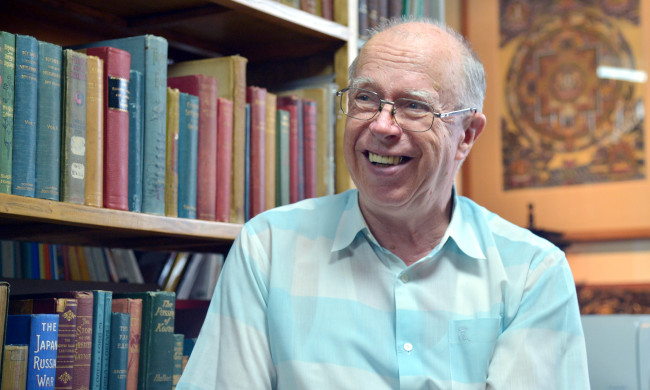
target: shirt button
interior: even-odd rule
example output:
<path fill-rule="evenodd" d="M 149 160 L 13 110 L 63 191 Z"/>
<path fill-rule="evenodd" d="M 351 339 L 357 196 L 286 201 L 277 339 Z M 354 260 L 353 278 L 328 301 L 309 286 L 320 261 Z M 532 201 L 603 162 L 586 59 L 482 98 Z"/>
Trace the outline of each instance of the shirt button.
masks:
<path fill-rule="evenodd" d="M 403 347 L 405 351 L 410 352 L 413 350 L 413 346 L 412 344 L 407 342 L 408 343 L 405 343 Z"/>
<path fill-rule="evenodd" d="M 409 278 L 407 274 L 403 274 L 402 276 L 401 274 L 400 280 L 404 283 L 408 282 L 409 280 Z"/>

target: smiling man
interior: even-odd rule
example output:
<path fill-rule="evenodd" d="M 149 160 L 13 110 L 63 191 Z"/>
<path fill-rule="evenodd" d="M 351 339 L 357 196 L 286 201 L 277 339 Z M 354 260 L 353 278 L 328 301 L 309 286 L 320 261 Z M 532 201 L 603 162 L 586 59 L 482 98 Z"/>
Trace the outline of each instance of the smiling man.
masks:
<path fill-rule="evenodd" d="M 228 256 L 198 340 L 177 390 L 247 389 L 517 389 L 589 390 L 585 348 L 573 278 L 563 252 L 548 242 L 504 220 L 456 193 L 453 178 L 487 123 L 481 111 L 485 92 L 484 67 L 461 36 L 445 27 L 426 22 L 394 21 L 379 29 L 366 44 L 350 70 L 350 85 L 337 93 L 347 119 L 344 143 L 346 163 L 357 188 L 334 196 L 308 200 L 260 214 L 245 225 Z"/>

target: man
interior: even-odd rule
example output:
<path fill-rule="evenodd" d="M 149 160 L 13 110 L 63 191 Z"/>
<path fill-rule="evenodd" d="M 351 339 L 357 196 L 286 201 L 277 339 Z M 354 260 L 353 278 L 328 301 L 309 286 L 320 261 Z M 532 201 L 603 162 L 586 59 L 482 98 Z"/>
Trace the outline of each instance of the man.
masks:
<path fill-rule="evenodd" d="M 456 194 L 453 184 L 455 175 L 485 126 L 486 118 L 481 112 L 485 88 L 483 67 L 461 36 L 430 23 L 412 22 L 397 24 L 376 34 L 366 43 L 350 71 L 350 87 L 340 91 L 342 111 L 346 114 L 345 159 L 357 188 L 335 196 L 306 201 L 266 212 L 247 223 L 230 251 L 199 338 L 178 389 L 517 389 L 589 389 L 586 355 L 573 278 L 563 253 L 556 247 Z"/>

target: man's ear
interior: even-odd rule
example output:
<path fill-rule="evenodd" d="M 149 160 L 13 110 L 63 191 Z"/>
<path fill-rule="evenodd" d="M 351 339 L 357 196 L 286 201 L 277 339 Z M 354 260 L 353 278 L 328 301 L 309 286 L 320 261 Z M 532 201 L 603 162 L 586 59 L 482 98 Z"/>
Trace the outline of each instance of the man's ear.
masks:
<path fill-rule="evenodd" d="M 477 112 L 471 116 L 469 123 L 465 122 L 464 135 L 458 146 L 456 158 L 458 160 L 464 160 L 468 155 L 471 149 L 485 127 L 486 123 L 486 118 L 483 113 Z"/>

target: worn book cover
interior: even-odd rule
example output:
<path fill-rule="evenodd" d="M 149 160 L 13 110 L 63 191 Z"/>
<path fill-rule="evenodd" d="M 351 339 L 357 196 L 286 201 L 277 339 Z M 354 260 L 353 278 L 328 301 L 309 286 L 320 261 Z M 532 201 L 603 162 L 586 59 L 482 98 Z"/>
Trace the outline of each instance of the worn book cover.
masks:
<path fill-rule="evenodd" d="M 167 96 L 166 153 L 165 196 L 165 215 L 171 217 L 178 217 L 178 148 L 179 126 L 179 89 L 167 87 Z"/>
<path fill-rule="evenodd" d="M 14 111 L 15 63 L 15 35 L 5 31 L 0 31 L 0 129 L 0 193 L 11 194 L 12 174 L 12 159 L 13 141 Z"/>
<path fill-rule="evenodd" d="M 142 299 L 124 298 L 117 298 L 112 300 L 112 312 L 128 313 L 130 317 L 129 340 L 128 364 L 127 371 L 127 377 L 126 390 L 137 390 L 138 386 L 141 330 L 142 320 Z"/>
<path fill-rule="evenodd" d="M 234 106 L 232 100 L 221 97 L 217 99 L 218 103 L 217 150 L 217 182 L 216 205 L 215 209 L 216 215 L 216 220 L 222 222 L 230 222 L 231 212 L 232 181 L 231 177 L 233 174 L 232 166 L 233 140 L 233 112 Z"/>
<path fill-rule="evenodd" d="M 179 128 L 178 151 L 178 217 L 184 218 L 195 219 L 197 215 L 197 177 L 198 163 L 197 159 L 198 149 L 199 125 L 199 99 L 197 96 L 182 92 L 179 93 Z"/>
<path fill-rule="evenodd" d="M 290 180 L 289 182 L 290 170 L 289 154 L 290 144 L 290 111 L 278 108 L 276 122 L 276 198 L 276 206 L 286 205 L 290 203 Z"/>
<path fill-rule="evenodd" d="M 38 41 L 33 37 L 25 35 L 16 34 L 16 56 L 14 102 L 14 117 L 12 163 L 12 194 L 34 197 L 35 193 L 36 138 L 37 124 L 38 67 Z"/>
<path fill-rule="evenodd" d="M 61 165 L 61 201 L 79 204 L 85 204 L 86 137 L 87 71 L 87 58 L 85 54 L 66 49 L 63 53 L 64 61 L 64 74 L 63 113 Z"/>
<path fill-rule="evenodd" d="M 108 347 L 110 350 L 108 368 L 108 375 L 107 390 L 123 390 L 127 388 L 127 375 L 128 365 L 129 343 L 130 317 L 130 313 L 112 312 L 110 317 L 111 319 L 110 343 Z"/>
<path fill-rule="evenodd" d="M 265 88 L 254 86 L 247 86 L 247 102 L 250 106 L 250 137 L 249 164 L 250 169 L 249 176 L 249 218 L 252 218 L 266 209 L 266 172 L 265 168 L 266 156 L 266 103 L 267 91 Z"/>
<path fill-rule="evenodd" d="M 60 191 L 60 166 L 61 109 L 62 73 L 62 50 L 61 46 L 39 40 L 38 75 L 36 150 L 35 181 L 35 197 L 59 201 Z"/>
<path fill-rule="evenodd" d="M 28 356 L 28 345 L 5 345 L 3 355 L 2 376 L 0 388 L 4 390 L 24 390 L 26 386 L 27 360 Z"/>
<path fill-rule="evenodd" d="M 198 97 L 199 103 L 197 165 L 197 205 L 196 218 L 204 220 L 215 220 L 215 200 L 217 188 L 217 171 L 218 167 L 217 160 L 217 123 L 218 119 L 217 110 L 218 82 L 215 77 L 199 74 L 188 75 L 168 78 L 168 85 L 181 91 Z"/>
<path fill-rule="evenodd" d="M 174 64 L 169 67 L 169 76 L 172 77 L 196 74 L 202 74 L 214 77 L 218 80 L 218 96 L 233 100 L 233 133 L 232 158 L 231 193 L 231 209 L 230 222 L 237 223 L 244 223 L 244 178 L 245 160 L 246 90 L 246 75 L 247 59 L 238 55 L 187 61 Z"/>
<path fill-rule="evenodd" d="M 86 135 L 86 169 L 85 192 L 85 204 L 89 206 L 98 207 L 103 207 L 104 131 L 104 121 L 103 117 L 104 107 L 104 67 L 102 58 L 94 56 L 87 56 L 87 94 Z"/>

